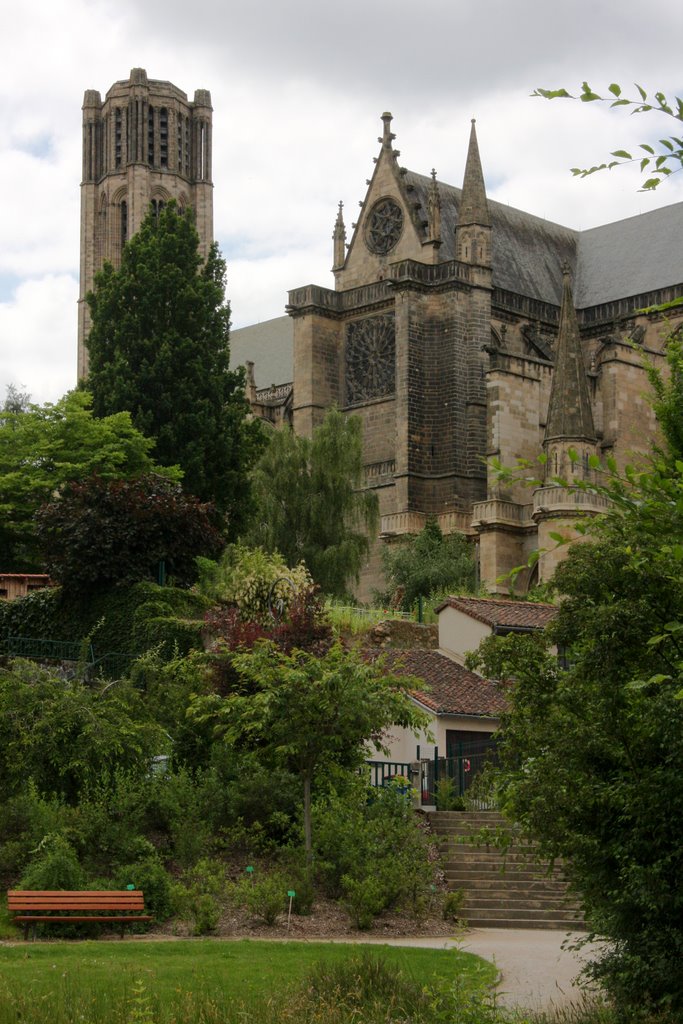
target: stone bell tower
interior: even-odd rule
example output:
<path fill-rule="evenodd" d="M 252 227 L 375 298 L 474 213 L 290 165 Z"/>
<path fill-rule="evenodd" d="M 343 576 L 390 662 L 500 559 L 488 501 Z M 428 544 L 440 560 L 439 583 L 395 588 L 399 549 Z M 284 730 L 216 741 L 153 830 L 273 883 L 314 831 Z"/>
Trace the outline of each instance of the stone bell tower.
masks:
<path fill-rule="evenodd" d="M 148 79 L 145 69 L 132 69 L 129 79 L 115 82 L 102 101 L 98 91 L 86 90 L 83 105 L 83 162 L 81 192 L 80 276 L 78 311 L 78 379 L 87 376 L 88 358 L 85 342 L 90 324 L 86 296 L 93 287 L 95 274 L 106 260 L 118 267 L 124 243 L 138 230 L 150 207 L 157 210 L 173 198 L 181 210 L 192 207 L 200 240 L 200 252 L 205 258 L 213 240 L 212 115 L 210 91 L 199 88 L 190 102 L 186 94 L 170 82 Z"/>

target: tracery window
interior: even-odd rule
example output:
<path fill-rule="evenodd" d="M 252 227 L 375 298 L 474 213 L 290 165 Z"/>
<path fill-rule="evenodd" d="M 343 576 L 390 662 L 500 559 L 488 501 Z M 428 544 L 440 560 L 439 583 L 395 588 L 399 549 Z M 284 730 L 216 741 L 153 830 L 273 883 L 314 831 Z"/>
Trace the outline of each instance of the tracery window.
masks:
<path fill-rule="evenodd" d="M 345 363 L 345 381 L 346 401 L 349 405 L 392 395 L 395 390 L 395 323 L 393 314 L 386 314 L 348 323 L 346 334 Z"/>

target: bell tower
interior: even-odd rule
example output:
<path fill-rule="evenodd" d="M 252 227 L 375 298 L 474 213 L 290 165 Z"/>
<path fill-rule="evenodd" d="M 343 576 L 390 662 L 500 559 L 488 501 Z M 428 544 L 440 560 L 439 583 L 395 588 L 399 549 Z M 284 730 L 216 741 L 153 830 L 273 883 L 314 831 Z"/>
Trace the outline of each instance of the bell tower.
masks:
<path fill-rule="evenodd" d="M 200 241 L 200 253 L 206 258 L 213 239 L 212 116 L 210 91 L 199 88 L 190 102 L 186 94 L 170 82 L 148 79 L 145 69 L 134 68 L 128 79 L 116 82 L 108 91 L 103 102 L 97 90 L 86 90 L 83 105 L 83 160 L 81 190 L 80 276 L 78 308 L 78 379 L 87 377 L 88 357 L 85 342 L 90 324 L 86 295 L 93 289 L 95 275 L 106 260 L 118 267 L 124 243 L 138 230 L 150 207 L 157 210 L 173 198 L 181 209 L 192 208 Z"/>

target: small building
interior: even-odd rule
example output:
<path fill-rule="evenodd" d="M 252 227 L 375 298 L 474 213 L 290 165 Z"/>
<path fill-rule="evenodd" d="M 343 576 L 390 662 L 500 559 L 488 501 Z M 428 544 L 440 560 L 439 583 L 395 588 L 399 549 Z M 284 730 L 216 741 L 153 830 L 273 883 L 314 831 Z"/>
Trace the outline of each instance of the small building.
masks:
<path fill-rule="evenodd" d="M 416 648 L 382 650 L 389 668 L 398 674 L 415 676 L 423 684 L 411 692 L 411 699 L 431 716 L 428 726 L 418 736 L 401 726 L 391 730 L 384 738 L 389 754 L 376 762 L 374 782 L 381 782 L 389 775 L 402 774 L 412 764 L 411 775 L 420 778 L 421 804 L 433 804 L 434 780 L 445 773 L 455 780 L 458 794 L 464 793 L 495 750 L 495 735 L 507 706 L 506 694 L 500 685 L 465 667 L 466 654 L 476 649 L 487 636 L 514 632 L 529 633 L 544 629 L 557 614 L 557 607 L 550 604 L 467 597 L 450 597 L 438 607 L 439 649 L 433 650 Z"/>
<path fill-rule="evenodd" d="M 30 593 L 50 586 L 51 582 L 49 576 L 45 574 L 0 573 L 0 599 L 7 600 L 12 600 L 26 596 Z"/>

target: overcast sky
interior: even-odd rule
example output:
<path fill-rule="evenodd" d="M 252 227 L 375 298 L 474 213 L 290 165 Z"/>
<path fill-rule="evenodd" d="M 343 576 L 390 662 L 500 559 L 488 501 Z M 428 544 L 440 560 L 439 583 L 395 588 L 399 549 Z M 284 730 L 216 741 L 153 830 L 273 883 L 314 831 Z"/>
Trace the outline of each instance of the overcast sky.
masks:
<path fill-rule="evenodd" d="M 332 286 L 332 230 L 339 199 L 344 201 L 348 231 L 373 168 L 384 109 L 393 113 L 401 164 L 426 175 L 435 166 L 439 179 L 461 185 L 470 119 L 476 116 L 480 150 L 490 197 L 574 228 L 587 228 L 683 200 L 683 174 L 672 178 L 654 194 L 638 193 L 638 172 L 612 171 L 581 181 L 570 176 L 569 167 L 603 162 L 609 152 L 677 131 L 678 125 L 661 115 L 626 117 L 600 106 L 529 98 L 534 88 L 564 86 L 575 92 L 586 79 L 598 92 L 614 81 L 628 87 L 635 79 L 650 90 L 683 95 L 683 6 L 679 0 L 622 0 L 618 5 L 606 0 L 427 0 L 347 0 L 335 4 L 312 0 L 208 0 L 198 5 L 179 0 L 0 0 L 3 30 L 0 93 L 0 402 L 10 381 L 31 393 L 35 401 L 54 401 L 75 384 L 81 151 L 81 105 L 85 89 L 105 91 L 134 67 L 145 67 L 150 78 L 168 79 L 192 97 L 196 88 L 210 89 L 214 110 L 213 162 L 215 235 L 228 264 L 228 290 L 235 328 L 283 314 L 288 289 L 312 282 Z"/>

